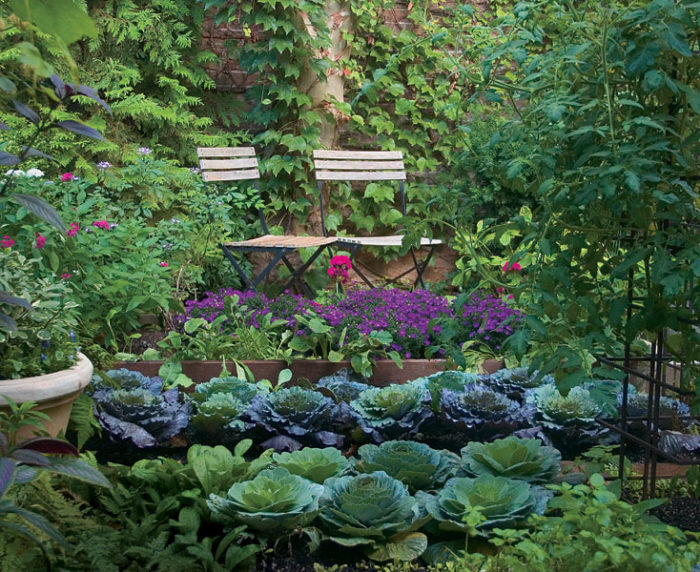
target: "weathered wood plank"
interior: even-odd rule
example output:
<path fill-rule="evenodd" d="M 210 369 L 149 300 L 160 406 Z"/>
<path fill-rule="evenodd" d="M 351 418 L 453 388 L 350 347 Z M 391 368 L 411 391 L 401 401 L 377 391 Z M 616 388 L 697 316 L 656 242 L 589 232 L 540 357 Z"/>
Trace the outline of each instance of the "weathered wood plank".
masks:
<path fill-rule="evenodd" d="M 406 180 L 406 175 L 405 171 L 375 171 L 371 172 L 359 171 L 337 171 L 319 170 L 315 172 L 316 180 L 361 181 L 394 180 Z"/>
<path fill-rule="evenodd" d="M 206 182 L 220 181 L 247 180 L 257 179 L 261 178 L 258 169 L 251 169 L 249 170 L 223 171 L 208 171 L 201 174 Z"/>
<path fill-rule="evenodd" d="M 256 238 L 238 242 L 233 242 L 225 243 L 225 246 L 232 247 L 251 247 L 274 248 L 302 248 L 315 247 L 333 244 L 337 239 L 333 237 L 302 236 L 292 235 L 265 235 Z"/>
<path fill-rule="evenodd" d="M 375 170 L 404 170 L 404 165 L 403 161 L 367 161 L 325 160 L 315 160 L 314 165 L 315 169 L 342 170 L 360 170 L 364 171 Z"/>
<path fill-rule="evenodd" d="M 252 147 L 217 147 L 212 147 L 210 148 L 197 148 L 197 153 L 199 158 L 212 158 L 216 157 L 220 158 L 235 157 L 244 157 L 255 156 L 255 149 Z"/>
<path fill-rule="evenodd" d="M 363 159 L 372 160 L 380 160 L 384 159 L 395 160 L 403 160 L 403 155 L 402 151 L 359 151 L 337 150 L 313 150 L 313 159 L 354 159 L 359 160 Z"/>
<path fill-rule="evenodd" d="M 238 170 L 246 168 L 258 168 L 258 163 L 255 157 L 239 159 L 200 159 L 200 167 L 204 170 Z"/>

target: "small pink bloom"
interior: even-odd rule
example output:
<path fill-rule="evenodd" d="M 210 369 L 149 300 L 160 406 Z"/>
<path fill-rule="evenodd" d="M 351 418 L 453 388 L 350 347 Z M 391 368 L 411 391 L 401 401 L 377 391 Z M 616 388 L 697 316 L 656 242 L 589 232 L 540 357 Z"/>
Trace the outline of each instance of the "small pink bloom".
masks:
<path fill-rule="evenodd" d="M 78 223 L 74 222 L 69 224 L 69 228 L 70 227 L 66 233 L 67 237 L 75 237 L 80 229 L 80 225 Z"/>
<path fill-rule="evenodd" d="M 512 299 L 515 297 L 513 296 L 515 295 L 511 294 L 509 295 L 508 295 L 507 299 Z"/>
<path fill-rule="evenodd" d="M 73 275 L 69 273 L 65 273 L 60 276 L 62 280 L 69 280 L 72 276 Z"/>
<path fill-rule="evenodd" d="M 42 236 L 39 232 L 36 235 L 35 245 L 37 249 L 40 249 L 44 247 L 46 242 L 46 237 Z"/>
<path fill-rule="evenodd" d="M 352 268 L 352 264 L 350 259 L 348 256 L 340 255 L 335 255 L 330 260 L 330 266 L 344 266 L 348 270 Z"/>
<path fill-rule="evenodd" d="M 499 295 L 501 295 L 505 294 L 506 291 L 504 287 L 497 287 L 496 289 L 496 293 Z"/>
<path fill-rule="evenodd" d="M 522 268 L 518 262 L 512 264 L 510 270 L 513 271 L 521 271 L 522 269 Z"/>
<path fill-rule="evenodd" d="M 168 267 L 168 263 L 164 261 L 161 261 L 160 264 L 161 267 Z"/>
<path fill-rule="evenodd" d="M 6 235 L 1 238 L 0 240 L 0 247 L 5 248 L 11 248 L 15 243 L 15 242 L 10 236 Z"/>
<path fill-rule="evenodd" d="M 347 77 L 347 76 L 351 75 L 349 74 L 351 73 L 349 68 L 344 68 L 343 71 L 343 75 Z"/>
<path fill-rule="evenodd" d="M 60 178 L 61 182 L 65 182 L 70 181 L 74 179 L 74 175 L 72 173 L 68 172 L 64 173 L 63 173 Z"/>
<path fill-rule="evenodd" d="M 109 221 L 103 220 L 98 220 L 100 221 L 95 221 L 91 224 L 95 227 L 108 230 L 110 229 L 110 223 L 107 222 Z"/>

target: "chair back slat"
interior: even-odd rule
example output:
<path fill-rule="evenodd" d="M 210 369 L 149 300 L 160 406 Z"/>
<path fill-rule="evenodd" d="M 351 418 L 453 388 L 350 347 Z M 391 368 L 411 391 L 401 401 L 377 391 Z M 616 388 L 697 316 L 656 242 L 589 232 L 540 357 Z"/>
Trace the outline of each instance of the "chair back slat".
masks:
<path fill-rule="evenodd" d="M 316 175 L 317 181 L 378 181 L 382 180 L 393 181 L 401 181 L 406 180 L 406 175 L 405 171 L 354 171 L 340 170 L 336 171 L 326 170 L 317 170 Z"/>
<path fill-rule="evenodd" d="M 332 150 L 313 150 L 315 176 L 317 181 L 367 181 L 394 180 L 403 181 L 407 179 L 401 151 L 354 151 Z"/>
<path fill-rule="evenodd" d="M 258 160 L 254 157 L 249 158 L 235 159 L 200 159 L 200 166 L 202 170 L 238 170 L 246 168 L 258 168 Z"/>
<path fill-rule="evenodd" d="M 258 169 L 250 169 L 248 170 L 222 171 L 210 171 L 202 173 L 204 180 L 208 182 L 244 180 L 256 180 L 260 178 L 260 174 Z"/>
<path fill-rule="evenodd" d="M 313 150 L 313 159 L 339 159 L 362 160 L 403 160 L 403 155 L 402 151 L 362 151 L 340 150 L 319 150 Z"/>
<path fill-rule="evenodd" d="M 197 151 L 204 180 L 208 182 L 224 181 L 255 180 L 261 179 L 254 147 L 241 147 L 239 148 L 198 148 Z"/>
<path fill-rule="evenodd" d="M 255 149 L 252 147 L 225 147 L 217 148 L 213 147 L 211 148 L 197 148 L 197 153 L 199 158 L 220 158 L 243 157 L 255 157 Z"/>

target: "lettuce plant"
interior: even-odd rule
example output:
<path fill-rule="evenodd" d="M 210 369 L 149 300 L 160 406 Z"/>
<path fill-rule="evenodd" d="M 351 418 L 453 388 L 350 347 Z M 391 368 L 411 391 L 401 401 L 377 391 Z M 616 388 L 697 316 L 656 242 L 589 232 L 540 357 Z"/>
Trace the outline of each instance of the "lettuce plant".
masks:
<path fill-rule="evenodd" d="M 122 389 L 117 389 L 103 384 L 99 377 L 95 377 L 93 381 L 95 388 L 92 396 L 96 405 L 96 417 L 105 432 L 115 441 L 129 441 L 138 448 L 142 448 L 165 444 L 187 426 L 189 417 L 189 404 L 181 401 L 176 388 L 162 392 L 162 381 L 158 378 L 148 378 L 138 373 L 125 370 L 113 370 L 106 373 L 113 381 L 122 383 Z"/>
<path fill-rule="evenodd" d="M 451 430 L 457 429 L 467 434 L 470 439 L 477 440 L 485 440 L 504 435 L 508 435 L 520 429 L 530 426 L 534 418 L 535 410 L 533 406 L 523 406 L 483 384 L 473 383 L 465 386 L 464 391 L 459 392 L 448 390 L 442 390 L 440 401 L 440 408 L 443 420 Z"/>
<path fill-rule="evenodd" d="M 517 480 L 522 480 L 531 483 L 548 483 L 560 472 L 561 453 L 552 447 L 545 446 L 537 439 L 524 439 L 511 436 L 504 439 L 500 439 L 489 443 L 471 442 L 461 451 L 461 462 L 460 473 L 476 477 L 484 475 L 501 476 Z"/>
<path fill-rule="evenodd" d="M 526 392 L 525 402 L 535 405 L 537 409 L 537 419 L 542 425 L 545 433 L 555 447 L 560 450 L 565 458 L 571 459 L 592 446 L 599 443 L 602 438 L 608 436 L 609 431 L 598 424 L 595 419 L 601 412 L 601 408 L 591 396 L 589 391 L 579 386 L 575 387 L 564 397 L 553 385 L 546 385 Z"/>
<path fill-rule="evenodd" d="M 291 474 L 298 475 L 316 483 L 322 484 L 326 479 L 339 476 L 350 468 L 350 463 L 339 450 L 333 447 L 325 448 L 305 448 L 294 452 L 274 453 L 272 459 L 277 465 L 288 470 Z"/>
<path fill-rule="evenodd" d="M 366 425 L 367 431 L 377 443 L 389 439 L 396 439 L 416 435 L 422 423 L 433 414 L 428 406 L 428 393 L 420 383 L 408 383 L 402 385 L 396 384 L 381 388 L 371 388 L 361 393 L 359 397 L 351 402 L 350 406 L 361 415 Z"/>
<path fill-rule="evenodd" d="M 345 403 L 336 404 L 333 400 L 317 392 L 303 389 L 299 387 L 282 388 L 267 395 L 259 395 L 254 398 L 243 417 L 246 422 L 246 429 L 257 429 L 267 440 L 260 445 L 264 448 L 273 448 L 278 451 L 300 449 L 302 445 L 343 447 L 345 440 L 344 434 L 360 423 Z"/>
<path fill-rule="evenodd" d="M 491 528 L 513 527 L 533 513 L 542 514 L 551 495 L 543 489 L 532 487 L 526 482 L 488 475 L 483 475 L 475 479 L 463 477 L 451 478 L 436 496 L 423 492 L 417 493 L 417 498 L 436 522 L 440 530 L 467 533 L 470 527 L 465 521 L 472 512 L 478 511 L 484 519 L 476 528 L 484 535 Z"/>
<path fill-rule="evenodd" d="M 411 492 L 434 489 L 444 483 L 449 477 L 453 476 L 459 460 L 455 454 L 448 451 L 437 451 L 424 444 L 411 441 L 388 441 L 378 445 L 367 444 L 360 447 L 358 451 L 359 459 L 356 464 L 357 471 L 364 473 L 369 473 L 377 471 L 384 471 L 390 476 L 403 482 Z"/>
<path fill-rule="evenodd" d="M 545 375 L 538 379 L 538 370 L 530 373 L 527 367 L 520 367 L 512 369 L 502 369 L 488 376 L 485 376 L 484 383 L 503 394 L 512 399 L 522 402 L 525 392 L 530 389 L 544 385 L 553 384 L 555 381 L 552 375 Z"/>
<path fill-rule="evenodd" d="M 324 490 L 323 486 L 309 481 L 299 476 L 290 474 L 286 469 L 278 467 L 273 469 L 261 471 L 254 479 L 233 484 L 224 497 L 214 494 L 210 494 L 207 504 L 211 510 L 213 517 L 226 523 L 232 520 L 244 523 L 258 531 L 270 533 L 293 529 L 299 526 L 304 526 L 312 521 L 317 514 L 319 499 Z"/>
<path fill-rule="evenodd" d="M 421 508 L 408 491 L 405 485 L 382 471 L 356 476 L 347 476 L 328 479 L 325 484 L 325 491 L 320 500 L 320 517 L 328 540 L 347 547 L 363 546 L 369 557 L 375 560 L 411 560 L 420 556 L 427 546 L 427 539 L 424 534 L 416 532 L 427 520 Z"/>

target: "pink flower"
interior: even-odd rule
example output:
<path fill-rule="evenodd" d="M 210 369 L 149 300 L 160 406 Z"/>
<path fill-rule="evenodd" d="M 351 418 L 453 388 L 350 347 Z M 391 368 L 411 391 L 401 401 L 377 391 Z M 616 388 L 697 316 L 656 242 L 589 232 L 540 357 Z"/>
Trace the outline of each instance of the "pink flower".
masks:
<path fill-rule="evenodd" d="M 168 263 L 164 261 L 161 261 L 160 264 L 161 267 L 168 267 Z"/>
<path fill-rule="evenodd" d="M 342 266 L 349 270 L 353 267 L 350 259 L 348 256 L 340 255 L 335 255 L 330 260 L 330 266 Z"/>
<path fill-rule="evenodd" d="M 0 247 L 5 248 L 11 248 L 15 243 L 15 242 L 10 236 L 6 235 L 1 238 L 0 240 Z"/>
<path fill-rule="evenodd" d="M 69 273 L 65 273 L 60 276 L 62 280 L 69 280 L 72 276 L 73 275 Z"/>
<path fill-rule="evenodd" d="M 36 235 L 35 245 L 37 249 L 40 249 L 44 247 L 46 242 L 46 237 L 42 236 L 39 232 Z"/>
<path fill-rule="evenodd" d="M 510 264 L 506 262 L 501 269 L 505 272 L 512 271 L 521 271 L 522 269 L 521 265 L 517 262 Z"/>
<path fill-rule="evenodd" d="M 65 182 L 70 181 L 74 179 L 74 175 L 72 173 L 68 172 L 64 173 L 63 173 L 60 178 L 61 182 Z"/>
<path fill-rule="evenodd" d="M 95 221 L 91 224 L 95 227 L 108 230 L 110 229 L 110 223 L 107 222 L 109 221 L 103 220 L 98 220 L 100 221 Z"/>
<path fill-rule="evenodd" d="M 79 224 L 75 222 L 71 223 L 70 223 L 69 227 L 70 227 L 66 233 L 67 237 L 72 237 L 76 236 L 80 228 Z"/>

